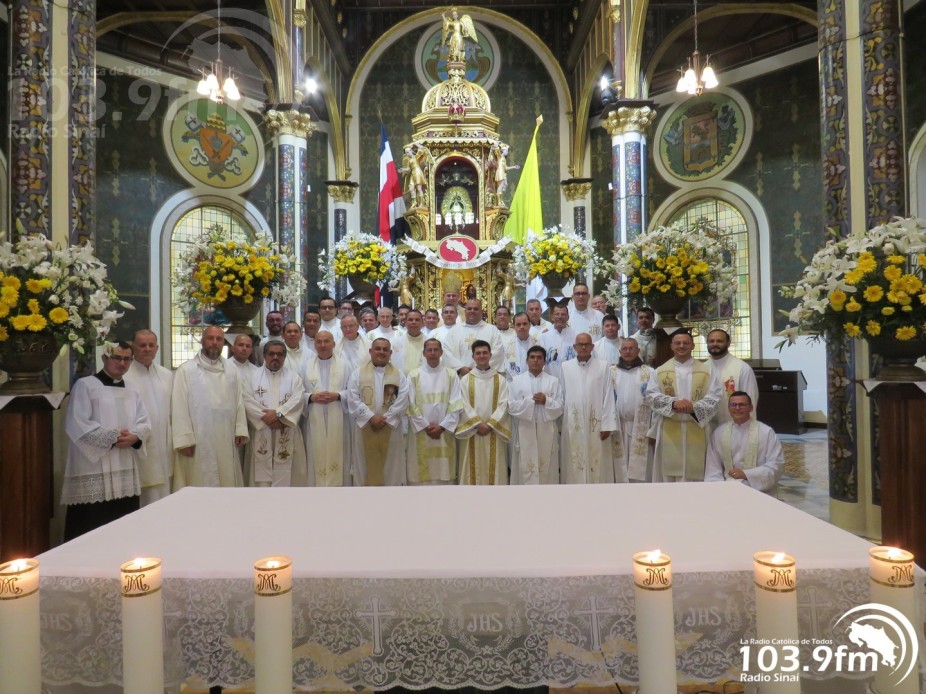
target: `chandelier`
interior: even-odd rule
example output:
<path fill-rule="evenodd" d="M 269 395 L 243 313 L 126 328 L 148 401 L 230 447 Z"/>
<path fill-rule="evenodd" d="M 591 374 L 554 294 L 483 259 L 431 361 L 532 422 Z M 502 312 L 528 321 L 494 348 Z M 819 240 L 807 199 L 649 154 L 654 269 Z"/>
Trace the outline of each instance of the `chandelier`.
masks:
<path fill-rule="evenodd" d="M 218 0 L 217 31 L 217 60 L 211 64 L 211 70 L 207 75 L 205 67 L 201 71 L 202 77 L 197 86 L 197 93 L 208 97 L 213 101 L 220 104 L 226 100 L 237 101 L 240 97 L 240 93 L 234 80 L 234 72 L 230 67 L 226 68 L 223 64 L 221 58 L 221 0 Z"/>
<path fill-rule="evenodd" d="M 700 54 L 698 50 L 698 29 L 697 0 L 693 0 L 694 14 L 694 50 L 688 61 L 687 69 L 679 68 L 680 77 L 676 88 L 677 92 L 692 95 L 700 95 L 704 89 L 713 89 L 719 84 L 710 62 L 710 58 L 708 54 L 702 71 L 700 64 Z"/>

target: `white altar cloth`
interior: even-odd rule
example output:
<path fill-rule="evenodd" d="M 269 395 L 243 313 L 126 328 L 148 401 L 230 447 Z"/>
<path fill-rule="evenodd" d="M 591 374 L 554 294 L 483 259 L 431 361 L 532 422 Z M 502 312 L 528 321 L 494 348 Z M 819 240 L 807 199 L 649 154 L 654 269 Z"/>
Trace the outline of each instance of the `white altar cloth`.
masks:
<path fill-rule="evenodd" d="M 726 483 L 687 484 L 392 488 L 210 489 L 187 488 L 122 519 L 41 555 L 44 671 L 47 685 L 119 683 L 121 675 L 118 565 L 139 555 L 163 559 L 167 679 L 231 686 L 251 680 L 254 666 L 244 645 L 253 639 L 252 565 L 256 559 L 276 554 L 294 558 L 294 670 L 296 685 L 308 688 L 442 687 L 635 682 L 636 668 L 631 555 L 657 547 L 672 556 L 680 681 L 705 682 L 738 677 L 739 639 L 754 635 L 752 553 L 769 548 L 790 553 L 797 560 L 802 637 L 828 637 L 830 624 L 848 608 L 867 602 L 867 542 L 742 485 Z"/>

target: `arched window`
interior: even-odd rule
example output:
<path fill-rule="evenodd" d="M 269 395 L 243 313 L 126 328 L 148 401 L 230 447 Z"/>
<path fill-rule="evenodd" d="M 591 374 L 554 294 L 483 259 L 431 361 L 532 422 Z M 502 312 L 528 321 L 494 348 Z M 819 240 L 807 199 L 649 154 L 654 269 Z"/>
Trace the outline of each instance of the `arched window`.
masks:
<path fill-rule="evenodd" d="M 711 222 L 726 236 L 734 239 L 736 251 L 732 260 L 739 280 L 738 290 L 732 301 L 703 304 L 692 302 L 689 316 L 681 316 L 686 323 L 695 324 L 703 337 L 713 328 L 723 328 L 731 334 L 732 341 L 730 352 L 739 358 L 750 358 L 752 354 L 749 260 L 750 255 L 748 227 L 744 215 L 736 208 L 724 200 L 711 197 L 691 201 L 674 213 L 669 223 L 681 222 L 687 226 L 692 225 L 702 218 Z M 694 356 L 701 359 L 708 357 L 704 338 L 696 341 Z"/>
<path fill-rule="evenodd" d="M 200 348 L 199 341 L 203 326 L 209 324 L 211 311 L 200 311 L 197 315 L 186 316 L 180 308 L 177 293 L 173 284 L 173 278 L 179 267 L 180 257 L 190 243 L 198 239 L 205 230 L 217 225 L 228 231 L 232 240 L 240 242 L 252 242 L 255 232 L 244 218 L 228 208 L 216 205 L 203 205 L 186 212 L 176 223 L 171 233 L 170 246 L 171 305 L 170 310 L 170 366 L 174 368 L 196 355 Z"/>

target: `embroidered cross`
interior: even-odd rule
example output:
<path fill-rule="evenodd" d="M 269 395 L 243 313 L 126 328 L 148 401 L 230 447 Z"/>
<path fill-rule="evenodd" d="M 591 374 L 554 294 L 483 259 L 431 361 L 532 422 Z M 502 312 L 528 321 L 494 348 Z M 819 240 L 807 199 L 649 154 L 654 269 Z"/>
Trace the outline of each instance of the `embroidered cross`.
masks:
<path fill-rule="evenodd" d="M 264 394 L 268 393 L 269 391 L 264 389 L 262 386 L 258 386 L 258 388 L 254 391 L 255 393 L 258 397 L 258 399 L 262 399 Z"/>
<path fill-rule="evenodd" d="M 377 656 L 382 655 L 384 651 L 382 643 L 382 626 L 381 617 L 388 616 L 394 617 L 398 615 L 395 610 L 383 611 L 379 611 L 379 597 L 371 597 L 371 607 L 369 611 L 358 611 L 354 614 L 359 617 L 368 617 L 372 618 L 372 625 L 373 647 L 372 654 Z"/>
<path fill-rule="evenodd" d="M 598 651 L 601 649 L 600 632 L 600 624 L 599 615 L 616 614 L 616 609 L 612 607 L 599 607 L 597 604 L 597 596 L 591 594 L 586 603 L 590 608 L 586 610 L 575 610 L 572 614 L 576 616 L 587 615 L 590 617 L 591 636 L 591 651 Z"/>

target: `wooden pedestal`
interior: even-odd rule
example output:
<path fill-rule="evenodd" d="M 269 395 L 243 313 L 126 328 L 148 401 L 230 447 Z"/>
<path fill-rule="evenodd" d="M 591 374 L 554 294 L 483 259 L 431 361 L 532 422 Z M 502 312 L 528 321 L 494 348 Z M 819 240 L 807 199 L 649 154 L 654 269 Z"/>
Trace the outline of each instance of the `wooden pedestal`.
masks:
<path fill-rule="evenodd" d="M 17 396 L 0 411 L 0 563 L 17 558 L 32 557 L 50 548 L 49 522 L 52 516 L 52 477 L 53 463 L 52 434 L 52 412 L 55 408 L 42 396 Z"/>
<path fill-rule="evenodd" d="M 926 467 L 923 463 L 923 452 L 926 448 L 926 395 L 914 383 L 880 382 L 869 389 L 869 395 L 876 400 L 878 407 L 882 540 L 883 545 L 896 546 L 912 552 L 918 565 L 926 566 L 926 526 L 922 520 L 926 515 Z"/>

